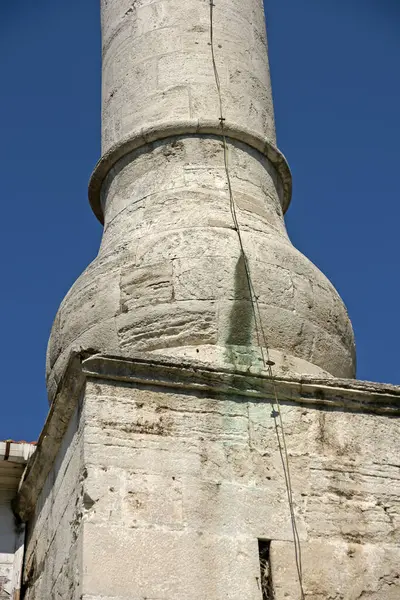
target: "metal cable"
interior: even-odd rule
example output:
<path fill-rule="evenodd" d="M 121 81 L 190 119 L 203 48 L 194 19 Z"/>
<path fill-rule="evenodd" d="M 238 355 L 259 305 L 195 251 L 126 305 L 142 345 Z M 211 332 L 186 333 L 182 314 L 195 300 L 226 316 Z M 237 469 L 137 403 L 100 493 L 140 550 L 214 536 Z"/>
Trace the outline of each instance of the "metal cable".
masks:
<path fill-rule="evenodd" d="M 258 345 L 260 349 L 263 363 L 273 384 L 274 402 L 271 403 L 279 452 L 282 464 L 292 526 L 296 566 L 300 589 L 300 600 L 305 600 L 301 552 L 301 545 L 294 508 L 292 481 L 290 471 L 290 464 L 281 409 L 272 368 L 274 363 L 270 358 L 268 341 L 262 322 L 260 308 L 251 275 L 249 263 L 245 250 L 239 221 L 237 215 L 236 207 L 230 175 L 227 137 L 225 133 L 225 122 L 220 79 L 215 56 L 214 33 L 214 1 L 210 0 L 210 42 L 213 68 L 219 101 L 221 133 L 221 137 L 223 142 L 224 160 L 230 203 L 230 208 L 235 231 L 237 232 L 241 254 L 243 259 L 255 326 Z"/>

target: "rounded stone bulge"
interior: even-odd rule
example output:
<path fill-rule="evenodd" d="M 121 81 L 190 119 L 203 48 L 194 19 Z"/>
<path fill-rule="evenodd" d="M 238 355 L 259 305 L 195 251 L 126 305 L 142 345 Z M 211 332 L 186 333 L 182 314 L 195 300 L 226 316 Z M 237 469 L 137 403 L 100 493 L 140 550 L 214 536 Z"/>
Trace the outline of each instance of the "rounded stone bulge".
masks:
<path fill-rule="evenodd" d="M 71 352 L 89 351 L 128 356 L 136 352 L 149 352 L 208 363 L 217 368 L 229 364 L 236 368 L 251 367 L 262 369 L 267 355 L 275 362 L 274 375 L 307 374 L 313 376 L 355 377 L 354 337 L 347 311 L 336 291 L 324 275 L 290 243 L 284 224 L 282 184 L 274 166 L 265 155 L 241 142 L 228 139 L 230 178 L 240 233 L 235 227 L 224 165 L 224 146 L 216 135 L 177 135 L 147 144 L 122 157 L 109 172 L 102 186 L 102 208 L 104 212 L 104 230 L 99 254 L 73 286 L 62 303 L 54 323 L 48 347 L 47 370 L 49 397 L 53 398 Z"/>
<path fill-rule="evenodd" d="M 344 305 L 336 291 L 324 275 L 283 236 L 243 232 L 243 241 L 249 252 L 246 258 L 241 254 L 235 230 L 212 228 L 208 232 L 188 227 L 177 232 L 163 231 L 148 241 L 147 248 L 133 241 L 105 255 L 100 255 L 86 270 L 67 294 L 55 319 L 49 342 L 47 358 L 48 392 L 52 400 L 72 351 L 90 351 L 128 356 L 133 352 L 149 352 L 208 363 L 216 367 L 229 364 L 239 368 L 251 366 L 262 369 L 265 358 L 259 347 L 267 348 L 271 359 L 275 362 L 274 375 L 305 375 L 320 377 L 329 376 L 351 378 L 355 376 L 355 356 L 353 331 Z M 247 258 L 257 299 L 251 298 L 246 272 Z"/>

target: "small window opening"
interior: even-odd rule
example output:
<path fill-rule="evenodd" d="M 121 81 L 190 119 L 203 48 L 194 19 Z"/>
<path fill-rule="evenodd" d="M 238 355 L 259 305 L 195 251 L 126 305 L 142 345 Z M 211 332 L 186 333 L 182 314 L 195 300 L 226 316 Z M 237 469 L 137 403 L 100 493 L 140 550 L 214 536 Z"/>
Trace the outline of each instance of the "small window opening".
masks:
<path fill-rule="evenodd" d="M 272 575 L 270 557 L 270 552 L 271 540 L 264 540 L 258 539 L 259 554 L 260 570 L 261 576 L 260 580 L 261 584 L 262 598 L 264 600 L 274 600 L 274 594 L 272 580 Z"/>

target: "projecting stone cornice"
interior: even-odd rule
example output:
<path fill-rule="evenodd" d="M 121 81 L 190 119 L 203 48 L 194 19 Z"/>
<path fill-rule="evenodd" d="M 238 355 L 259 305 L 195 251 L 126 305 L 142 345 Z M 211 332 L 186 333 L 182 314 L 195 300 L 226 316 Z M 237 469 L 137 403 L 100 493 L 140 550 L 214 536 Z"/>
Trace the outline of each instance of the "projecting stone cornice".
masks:
<path fill-rule="evenodd" d="M 360 381 L 356 380 L 331 378 L 319 379 L 307 376 L 297 377 L 271 377 L 265 372 L 253 369 L 217 368 L 206 366 L 202 363 L 184 362 L 176 359 L 139 353 L 131 358 L 95 355 L 83 360 L 82 366 L 83 374 L 87 377 L 186 390 L 264 400 L 269 398 L 273 398 L 276 392 L 279 401 L 347 410 L 392 415 L 400 415 L 400 386 Z"/>
<path fill-rule="evenodd" d="M 289 166 L 284 156 L 274 145 L 263 136 L 256 132 L 229 121 L 225 121 L 223 131 L 219 122 L 214 120 L 207 120 L 192 119 L 175 121 L 155 123 L 134 132 L 110 148 L 102 157 L 97 164 L 89 182 L 89 200 L 94 213 L 102 224 L 104 219 L 101 201 L 101 189 L 106 176 L 119 160 L 131 152 L 145 145 L 172 137 L 186 135 L 211 135 L 220 137 L 223 133 L 226 138 L 239 142 L 244 143 L 265 155 L 275 167 L 282 183 L 282 194 L 281 201 L 283 212 L 286 212 L 290 204 L 292 192 L 292 178 Z"/>
<path fill-rule="evenodd" d="M 310 377 L 270 378 L 267 373 L 253 369 L 223 368 L 213 368 L 204 364 L 142 353 L 138 353 L 131 356 L 108 356 L 86 353 L 72 353 L 59 385 L 55 399 L 52 404 L 35 452 L 28 463 L 14 508 L 17 515 L 25 521 L 29 518 L 36 504 L 37 498 L 51 469 L 72 416 L 78 404 L 83 398 L 85 382 L 92 380 L 114 381 L 126 384 L 154 387 L 166 390 L 175 390 L 184 394 L 210 394 L 214 397 L 234 397 L 237 401 L 256 400 L 264 401 L 272 400 L 276 394 L 281 404 L 296 404 L 322 410 L 342 410 L 348 412 L 361 412 L 392 417 L 400 416 L 400 386 L 337 378 L 321 379 Z"/>

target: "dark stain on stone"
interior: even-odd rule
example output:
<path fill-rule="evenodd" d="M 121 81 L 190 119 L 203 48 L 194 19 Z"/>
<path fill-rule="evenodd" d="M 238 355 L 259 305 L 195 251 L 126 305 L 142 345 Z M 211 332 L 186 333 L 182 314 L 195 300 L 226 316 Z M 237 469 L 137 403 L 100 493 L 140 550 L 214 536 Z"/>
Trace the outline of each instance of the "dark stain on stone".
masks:
<path fill-rule="evenodd" d="M 351 490 L 346 490 L 341 488 L 336 485 L 337 486 L 328 486 L 327 490 L 332 493 L 337 495 L 338 497 L 343 498 L 347 500 L 351 500 L 355 497 L 355 492 Z"/>
<path fill-rule="evenodd" d="M 241 253 L 235 268 L 235 273 L 234 302 L 229 319 L 229 335 L 226 341 L 228 345 L 248 346 L 251 345 L 251 341 L 253 318 L 253 312 L 251 302 L 251 296 L 246 271 L 245 256 Z"/>
<path fill-rule="evenodd" d="M 328 443 L 326 427 L 326 417 L 325 413 L 320 413 L 318 416 L 318 433 L 317 431 L 316 439 L 321 445 L 323 447 Z"/>
<path fill-rule="evenodd" d="M 169 422 L 162 417 L 161 416 L 157 422 L 150 422 L 139 418 L 136 422 L 128 423 L 123 423 L 115 421 L 101 421 L 101 429 L 109 429 L 119 431 L 128 434 L 133 434 L 137 433 L 142 434 L 150 434 L 162 436 L 169 435 L 171 427 Z M 112 434 L 109 431 L 107 435 Z"/>
<path fill-rule="evenodd" d="M 199 33 L 203 33 L 208 31 L 207 27 L 201 25 L 197 25 L 193 27 L 192 27 L 190 31 Z"/>
<path fill-rule="evenodd" d="M 29 565 L 25 566 L 25 569 L 23 577 L 23 581 L 21 585 L 21 598 L 25 597 L 30 589 L 33 588 L 42 575 L 44 570 L 44 560 L 42 560 L 40 564 L 37 565 L 36 556 L 34 555 Z"/>
<path fill-rule="evenodd" d="M 86 510 L 89 510 L 95 505 L 96 501 L 92 499 L 88 493 L 86 492 L 84 492 L 83 497 L 83 505 Z"/>
<path fill-rule="evenodd" d="M 123 16 L 123 18 L 124 18 L 133 13 L 135 8 L 136 8 L 137 0 L 133 0 L 132 4 L 129 8 L 125 13 Z"/>

